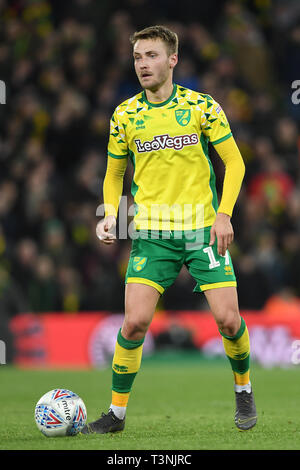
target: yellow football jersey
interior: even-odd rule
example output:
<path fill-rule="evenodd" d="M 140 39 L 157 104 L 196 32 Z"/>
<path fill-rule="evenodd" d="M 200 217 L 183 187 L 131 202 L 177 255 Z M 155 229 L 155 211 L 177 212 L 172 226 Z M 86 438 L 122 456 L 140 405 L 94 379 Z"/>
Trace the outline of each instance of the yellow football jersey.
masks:
<path fill-rule="evenodd" d="M 174 84 L 172 94 L 167 101 L 159 103 L 149 102 L 144 91 L 125 101 L 116 108 L 111 120 L 108 153 L 110 157 L 118 159 L 131 159 L 134 167 L 134 174 L 131 189 L 135 205 L 134 221 L 137 229 L 168 230 L 191 230 L 213 225 L 218 207 L 214 171 L 208 153 L 208 143 L 217 144 L 227 139 L 232 135 L 228 121 L 220 105 L 209 95 L 197 92 Z"/>

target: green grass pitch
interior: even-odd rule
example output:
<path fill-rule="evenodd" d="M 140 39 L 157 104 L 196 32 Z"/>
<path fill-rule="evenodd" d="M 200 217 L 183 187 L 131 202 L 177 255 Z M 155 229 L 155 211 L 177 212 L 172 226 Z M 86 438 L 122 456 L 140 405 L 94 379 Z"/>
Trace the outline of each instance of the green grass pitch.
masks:
<path fill-rule="evenodd" d="M 145 358 L 136 379 L 129 403 L 125 430 L 121 433 L 105 435 L 80 435 L 62 438 L 48 438 L 42 435 L 36 426 L 33 418 L 35 404 L 44 393 L 54 388 L 60 387 L 69 388 L 81 396 L 86 404 L 89 421 L 97 419 L 102 411 L 107 411 L 111 397 L 111 372 L 109 368 L 102 370 L 22 370 L 6 365 L 0 367 L 1 381 L 0 396 L 1 408 L 0 449 L 13 450 L 149 450 L 291 450 L 300 449 L 300 422 L 299 401 L 300 381 L 299 366 L 288 369 L 265 369 L 253 364 L 251 370 L 251 378 L 254 389 L 258 414 L 258 422 L 255 428 L 246 432 L 239 432 L 234 425 L 234 400 L 232 371 L 226 359 L 212 360 L 203 360 L 199 354 L 186 356 L 181 355 L 173 356 L 166 354 L 163 359 Z"/>

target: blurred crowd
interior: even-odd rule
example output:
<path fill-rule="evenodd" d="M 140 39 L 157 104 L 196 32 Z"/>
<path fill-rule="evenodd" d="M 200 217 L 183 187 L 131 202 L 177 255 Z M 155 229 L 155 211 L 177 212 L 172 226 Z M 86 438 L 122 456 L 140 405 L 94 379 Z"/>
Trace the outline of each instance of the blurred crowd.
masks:
<path fill-rule="evenodd" d="M 101 244 L 95 234 L 97 206 L 102 203 L 102 185 L 105 174 L 109 121 L 114 108 L 121 102 L 141 90 L 133 69 L 132 51 L 129 39 L 131 33 L 152 24 L 165 24 L 179 35 L 179 62 L 175 71 L 175 83 L 212 95 L 224 108 L 246 165 L 245 181 L 232 220 L 236 236 L 231 251 L 238 282 L 240 307 L 244 309 L 266 309 L 277 297 L 285 305 L 300 305 L 300 105 L 292 102 L 292 82 L 300 79 L 300 2 L 296 0 L 252 0 L 195 2 L 187 0 L 176 9 L 172 0 L 74 0 L 70 2 L 43 0 L 0 0 L 0 79 L 6 83 L 6 104 L 0 106 L 0 313 L 63 311 L 70 312 L 100 310 L 123 311 L 124 295 L 124 280 L 131 244 L 131 240 L 121 240 L 111 246 Z M 204 295 L 192 293 L 194 281 L 184 267 L 175 283 L 160 300 L 159 309 L 206 309 Z M 221 195 L 224 166 L 212 148 L 212 159 Z M 132 168 L 128 167 L 124 182 L 124 193 L 130 199 Z"/>

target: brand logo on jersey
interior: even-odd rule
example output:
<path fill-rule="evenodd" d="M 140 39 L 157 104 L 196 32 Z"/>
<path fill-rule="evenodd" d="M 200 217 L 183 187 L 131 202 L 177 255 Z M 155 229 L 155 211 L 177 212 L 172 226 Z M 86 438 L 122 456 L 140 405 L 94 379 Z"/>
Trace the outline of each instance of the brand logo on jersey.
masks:
<path fill-rule="evenodd" d="M 144 121 L 140 119 L 141 120 L 138 120 L 135 122 L 136 126 L 136 130 L 143 129 L 145 129 Z"/>
<path fill-rule="evenodd" d="M 185 126 L 189 123 L 191 116 L 191 110 L 189 109 L 179 109 L 175 110 L 175 116 L 177 121 L 181 126 Z"/>
<path fill-rule="evenodd" d="M 140 139 L 135 139 L 136 146 L 139 153 L 148 152 L 173 148 L 176 150 L 181 150 L 185 146 L 195 145 L 199 143 L 199 137 L 195 132 L 194 134 L 171 137 L 167 134 L 155 136 L 152 141 L 145 141 L 143 144 Z"/>

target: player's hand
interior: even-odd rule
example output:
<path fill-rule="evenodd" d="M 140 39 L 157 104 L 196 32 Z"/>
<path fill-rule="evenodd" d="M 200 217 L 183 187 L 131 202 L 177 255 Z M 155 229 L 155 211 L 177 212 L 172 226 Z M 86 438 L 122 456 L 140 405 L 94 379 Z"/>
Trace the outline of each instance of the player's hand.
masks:
<path fill-rule="evenodd" d="M 234 236 L 233 228 L 230 220 L 230 216 L 226 214 L 222 213 L 217 213 L 215 221 L 211 228 L 210 235 L 210 246 L 214 245 L 216 239 L 217 237 L 217 245 L 218 255 L 225 256 L 226 251 L 230 244 L 232 243 Z"/>
<path fill-rule="evenodd" d="M 100 241 L 105 244 L 111 244 L 115 242 L 116 238 L 115 233 L 116 221 L 116 217 L 112 215 L 106 217 L 97 224 L 96 229 L 96 234 Z"/>

